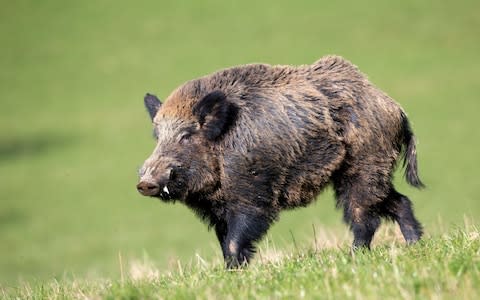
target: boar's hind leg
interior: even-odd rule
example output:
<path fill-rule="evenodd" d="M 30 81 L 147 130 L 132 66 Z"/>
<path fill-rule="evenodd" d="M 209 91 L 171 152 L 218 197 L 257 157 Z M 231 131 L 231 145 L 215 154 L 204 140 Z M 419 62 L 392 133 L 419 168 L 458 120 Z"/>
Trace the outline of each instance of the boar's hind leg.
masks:
<path fill-rule="evenodd" d="M 381 222 L 379 214 L 374 204 L 381 201 L 376 195 L 369 192 L 369 186 L 361 181 L 357 176 L 346 176 L 342 174 L 334 179 L 334 187 L 337 200 L 337 207 L 343 207 L 344 211 L 344 221 L 349 224 L 354 236 L 354 240 L 352 246 L 352 250 L 356 250 L 360 248 L 369 248 L 374 235 Z"/>
<path fill-rule="evenodd" d="M 270 223 L 266 217 L 254 214 L 250 214 L 235 212 L 228 213 L 227 220 L 226 220 L 215 225 L 215 230 L 218 238 L 221 245 L 226 267 L 230 269 L 239 267 L 248 263 L 250 259 L 255 252 L 255 248 L 254 243 L 261 239 L 261 238 L 266 232 Z"/>
<path fill-rule="evenodd" d="M 386 216 L 395 220 L 399 225 L 402 233 L 407 243 L 411 244 L 417 241 L 421 238 L 422 234 L 422 226 L 415 217 L 413 211 L 411 202 L 408 197 L 399 193 L 392 187 L 390 191 L 389 195 L 387 199 L 382 205 L 381 212 Z"/>
<path fill-rule="evenodd" d="M 346 215 L 347 213 L 348 217 L 346 218 L 350 219 L 350 225 L 354 236 L 354 240 L 352 245 L 352 249 L 356 250 L 360 248 L 369 248 L 374 235 L 376 231 L 380 224 L 380 217 L 374 212 L 368 209 L 356 208 L 351 209 L 347 209 Z"/>

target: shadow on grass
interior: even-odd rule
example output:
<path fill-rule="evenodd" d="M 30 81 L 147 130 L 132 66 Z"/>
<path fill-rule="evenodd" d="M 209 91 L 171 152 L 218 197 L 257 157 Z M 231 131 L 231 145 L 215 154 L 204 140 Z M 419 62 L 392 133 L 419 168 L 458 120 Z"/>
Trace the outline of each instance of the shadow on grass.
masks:
<path fill-rule="evenodd" d="M 0 232 L 5 229 L 10 225 L 16 224 L 21 222 L 22 221 L 26 218 L 25 214 L 21 212 L 18 210 L 11 209 L 7 209 L 0 212 Z"/>
<path fill-rule="evenodd" d="M 2 137 L 0 137 L 0 162 L 5 161 L 12 160 L 24 157 L 41 155 L 58 148 L 62 148 L 72 143 L 74 139 L 72 136 L 58 134 L 46 133 L 32 136 Z"/>

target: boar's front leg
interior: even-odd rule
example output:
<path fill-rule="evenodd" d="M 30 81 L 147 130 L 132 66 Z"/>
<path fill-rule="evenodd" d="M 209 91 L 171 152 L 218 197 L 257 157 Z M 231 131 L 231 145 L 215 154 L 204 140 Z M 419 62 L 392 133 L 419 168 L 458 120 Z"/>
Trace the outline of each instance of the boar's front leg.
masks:
<path fill-rule="evenodd" d="M 237 268 L 248 263 L 250 259 L 255 252 L 255 242 L 259 241 L 266 232 L 268 230 L 270 222 L 268 217 L 255 213 L 230 211 L 227 215 L 225 220 L 220 222 L 215 225 L 215 230 L 218 238 L 221 245 L 226 267 L 230 269 Z"/>

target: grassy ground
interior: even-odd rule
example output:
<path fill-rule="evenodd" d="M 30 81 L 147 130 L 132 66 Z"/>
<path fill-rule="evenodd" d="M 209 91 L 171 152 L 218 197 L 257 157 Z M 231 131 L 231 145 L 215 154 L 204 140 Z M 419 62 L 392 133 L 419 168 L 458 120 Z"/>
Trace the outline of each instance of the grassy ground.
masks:
<path fill-rule="evenodd" d="M 397 176 L 398 188 L 413 199 L 418 217 L 435 241 L 455 224 L 461 224 L 465 214 L 475 220 L 480 220 L 478 173 L 480 138 L 478 127 L 480 62 L 479 1 L 370 1 L 369 5 L 356 1 L 276 1 L 271 3 L 256 1 L 119 1 L 107 0 L 71 2 L 54 0 L 42 1 L 3 1 L 0 13 L 0 177 L 0 282 L 3 287 L 15 287 L 21 282 L 41 282 L 70 275 L 87 280 L 101 278 L 119 279 L 118 254 L 128 261 L 148 256 L 162 274 L 176 266 L 177 259 L 183 264 L 193 259 L 196 252 L 208 262 L 221 257 L 214 238 L 185 207 L 165 205 L 139 196 L 135 189 L 137 168 L 153 148 L 150 125 L 142 104 L 142 97 L 146 91 L 156 93 L 163 98 L 182 82 L 227 66 L 252 62 L 279 64 L 304 64 L 330 53 L 343 55 L 355 63 L 379 86 L 400 102 L 408 113 L 419 140 L 420 173 L 428 188 L 422 192 L 411 189 Z M 300 248 L 310 243 L 312 226 L 343 231 L 340 213 L 335 211 L 331 191 L 308 208 L 285 213 L 268 234 L 279 250 L 292 247 L 291 234 Z"/>
<path fill-rule="evenodd" d="M 5 298 L 60 299 L 66 298 L 93 299 L 222 299 L 278 298 L 359 299 L 476 299 L 480 296 L 480 232 L 473 225 L 466 228 L 457 228 L 444 235 L 427 238 L 418 244 L 408 248 L 395 241 L 376 248 L 372 251 L 359 252 L 352 256 L 348 250 L 348 246 L 339 244 L 337 248 L 322 248 L 296 249 L 289 254 L 281 253 L 263 248 L 260 252 L 260 261 L 244 270 L 226 271 L 218 264 L 214 265 L 198 256 L 195 262 L 184 265 L 179 262 L 176 269 L 167 274 L 162 274 L 148 262 L 131 264 L 127 270 L 119 269 L 122 275 L 120 280 L 91 281 L 66 279 L 33 285 L 25 285 L 14 290 L 3 290 Z"/>

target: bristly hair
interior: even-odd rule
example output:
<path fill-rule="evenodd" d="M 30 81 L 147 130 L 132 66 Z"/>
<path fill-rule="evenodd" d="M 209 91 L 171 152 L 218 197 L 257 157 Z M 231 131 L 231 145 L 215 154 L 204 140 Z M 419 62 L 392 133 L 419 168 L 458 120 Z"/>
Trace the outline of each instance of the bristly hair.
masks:
<path fill-rule="evenodd" d="M 239 110 L 237 106 L 226 99 L 226 95 L 221 91 L 216 90 L 208 94 L 192 107 L 192 113 L 197 117 L 200 124 L 205 130 L 205 135 L 208 140 L 213 141 L 217 141 L 233 126 L 237 118 L 238 112 Z M 207 116 L 210 116 L 209 120 L 207 122 Z"/>
<path fill-rule="evenodd" d="M 403 139 L 403 143 L 405 147 L 403 157 L 403 165 L 405 168 L 405 177 L 407 182 L 411 185 L 417 188 L 424 188 L 425 186 L 420 179 L 418 173 L 418 169 L 416 149 L 416 140 L 411 129 L 408 119 L 402 111 L 402 119 Z"/>

